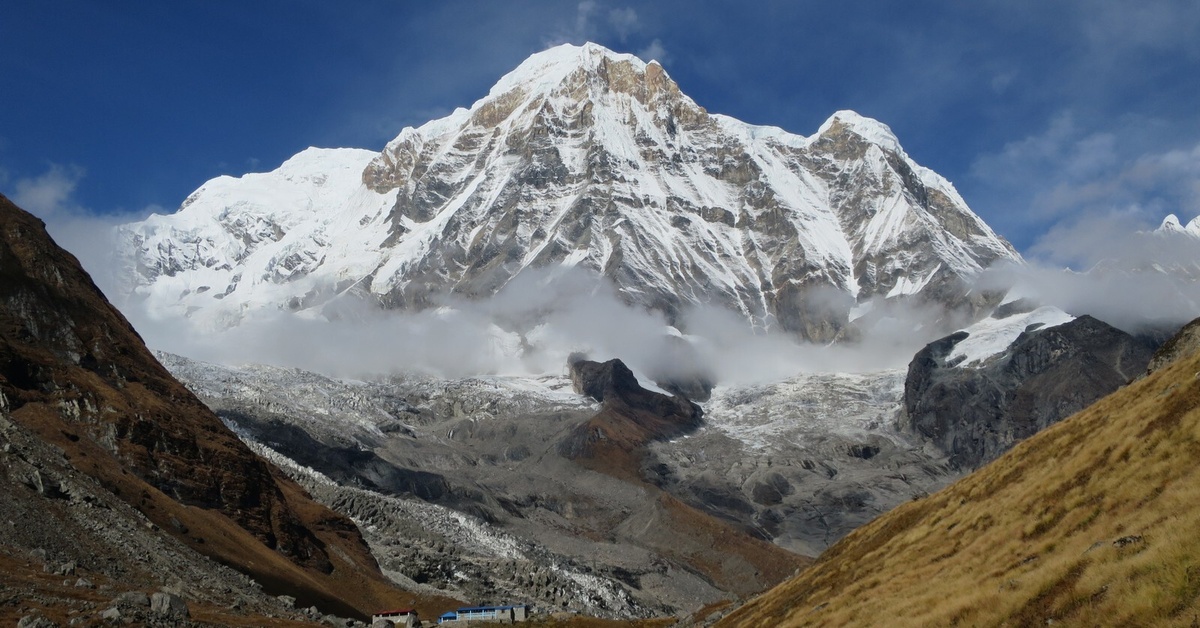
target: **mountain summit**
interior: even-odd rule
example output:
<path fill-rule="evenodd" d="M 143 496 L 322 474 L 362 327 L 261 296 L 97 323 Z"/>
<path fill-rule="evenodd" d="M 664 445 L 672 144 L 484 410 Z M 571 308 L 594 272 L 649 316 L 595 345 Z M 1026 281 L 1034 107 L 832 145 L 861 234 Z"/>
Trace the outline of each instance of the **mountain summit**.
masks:
<path fill-rule="evenodd" d="M 735 311 L 757 327 L 780 327 L 808 338 L 833 339 L 850 320 L 850 308 L 877 299 L 914 298 L 950 303 L 966 294 L 965 280 L 996 260 L 1020 260 L 1014 249 L 972 212 L 947 180 L 910 160 L 887 126 L 849 111 L 837 112 L 808 138 L 710 113 L 683 94 L 661 65 L 590 44 L 560 46 L 535 54 L 498 82 L 486 97 L 441 119 L 404 130 L 380 152 L 307 149 L 271 173 L 213 179 L 190 196 L 178 212 L 121 227 L 127 253 L 127 291 L 160 315 L 189 315 L 218 328 L 234 324 L 249 311 L 268 308 L 318 311 L 335 298 L 351 295 L 391 308 L 422 309 L 449 297 L 490 297 L 528 270 L 581 267 L 610 279 L 625 302 L 663 312 L 672 322 L 690 306 L 713 305 Z"/>

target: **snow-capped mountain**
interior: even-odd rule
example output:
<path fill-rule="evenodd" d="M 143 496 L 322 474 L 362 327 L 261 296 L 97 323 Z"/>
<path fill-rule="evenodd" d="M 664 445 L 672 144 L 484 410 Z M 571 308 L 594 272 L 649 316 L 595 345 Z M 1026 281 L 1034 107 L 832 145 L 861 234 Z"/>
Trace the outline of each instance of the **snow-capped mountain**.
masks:
<path fill-rule="evenodd" d="M 1200 238 L 1200 216 L 1194 218 L 1185 225 L 1183 225 L 1175 214 L 1168 214 L 1164 219 L 1156 233 L 1165 234 L 1185 234 L 1196 238 Z"/>
<path fill-rule="evenodd" d="M 189 316 L 217 328 L 234 325 L 249 311 L 271 308 L 317 312 L 336 297 L 350 295 L 393 308 L 425 309 L 449 295 L 477 299 L 495 294 L 529 269 L 582 267 L 610 279 L 626 302 L 662 312 L 672 321 L 690 305 L 713 305 L 736 311 L 758 327 L 777 326 L 810 338 L 835 338 L 852 307 L 879 298 L 917 298 L 948 302 L 963 295 L 965 280 L 996 260 L 1021 260 L 1016 251 L 974 214 L 947 180 L 910 160 L 888 126 L 849 111 L 837 112 L 809 138 L 709 113 L 682 93 L 660 65 L 590 44 L 559 46 L 534 55 L 498 82 L 484 98 L 439 120 L 404 130 L 381 151 L 307 149 L 270 173 L 213 179 L 190 196 L 177 213 L 123 226 L 128 292 L 158 316 Z"/>

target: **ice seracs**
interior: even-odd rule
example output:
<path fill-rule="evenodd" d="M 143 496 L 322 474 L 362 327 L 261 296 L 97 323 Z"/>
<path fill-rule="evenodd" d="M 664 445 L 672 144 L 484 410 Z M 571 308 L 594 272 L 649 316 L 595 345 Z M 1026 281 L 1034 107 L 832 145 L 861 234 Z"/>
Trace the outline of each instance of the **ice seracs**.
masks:
<path fill-rule="evenodd" d="M 664 313 L 674 325 L 694 306 L 730 309 L 757 327 L 780 328 L 806 338 L 829 340 L 840 336 L 855 305 L 889 298 L 959 303 L 973 274 L 999 260 L 1020 261 L 1020 256 L 969 209 L 948 181 L 909 159 L 888 126 L 850 111 L 838 111 L 809 138 L 709 113 L 681 92 L 660 64 L 589 44 L 560 46 L 535 54 L 497 82 L 486 97 L 439 120 L 404 130 L 380 152 L 309 149 L 270 173 L 214 179 L 197 190 L 178 212 L 122 227 L 127 252 L 125 292 L 160 317 L 188 317 L 207 328 L 227 328 L 258 311 L 289 310 L 319 317 L 337 299 L 363 300 L 388 308 L 424 310 L 449 297 L 476 299 L 492 296 L 530 269 L 578 267 L 610 279 L 626 303 Z"/>

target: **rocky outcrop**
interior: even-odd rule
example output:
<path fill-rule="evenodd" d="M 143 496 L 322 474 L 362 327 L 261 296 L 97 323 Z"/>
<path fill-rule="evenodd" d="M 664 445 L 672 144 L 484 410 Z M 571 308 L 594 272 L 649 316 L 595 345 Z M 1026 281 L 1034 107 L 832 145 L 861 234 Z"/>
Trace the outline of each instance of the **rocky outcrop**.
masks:
<path fill-rule="evenodd" d="M 1122 386 L 1144 371 L 1155 349 L 1153 342 L 1126 333 L 1088 315 L 1060 325 L 1023 332 L 1003 353 L 977 366 L 959 366 L 947 361 L 956 344 L 968 338 L 968 332 L 958 332 L 927 345 L 911 361 L 906 379 L 901 427 L 928 439 L 948 454 L 952 464 L 965 469 L 974 468 L 999 456 L 1019 441 L 1080 410 Z"/>
<path fill-rule="evenodd" d="M 702 425 L 703 412 L 699 406 L 682 396 L 670 396 L 643 389 L 630 369 L 619 358 L 600 363 L 579 358 L 570 363 L 571 378 L 576 391 L 603 403 L 601 411 L 588 421 L 576 427 L 560 445 L 560 451 L 566 458 L 598 460 L 607 456 L 611 460 L 641 457 L 644 446 L 652 442 L 667 440 L 694 431 Z"/>
<path fill-rule="evenodd" d="M 1170 338 L 1156 351 L 1148 364 L 1146 374 L 1151 374 L 1182 358 L 1186 357 L 1200 349 L 1200 317 L 1183 326 L 1177 333 Z M 1200 222 L 1193 220 L 1187 227 L 1192 230 L 1193 225 L 1200 225 Z"/>
<path fill-rule="evenodd" d="M 1200 520 L 1200 502 L 1194 498 L 1200 470 L 1196 463 L 1200 438 L 1200 355 L 1192 354 L 1140 381 L 1134 382 L 1017 445 L 1002 457 L 943 490 L 894 509 L 851 534 L 824 553 L 818 562 L 784 585 L 749 602 L 715 625 L 721 628 L 758 628 L 764 626 L 1120 626 L 1189 625 L 1200 607 L 1200 588 L 1164 584 L 1163 574 L 1194 573 L 1200 538 L 1190 532 Z"/>

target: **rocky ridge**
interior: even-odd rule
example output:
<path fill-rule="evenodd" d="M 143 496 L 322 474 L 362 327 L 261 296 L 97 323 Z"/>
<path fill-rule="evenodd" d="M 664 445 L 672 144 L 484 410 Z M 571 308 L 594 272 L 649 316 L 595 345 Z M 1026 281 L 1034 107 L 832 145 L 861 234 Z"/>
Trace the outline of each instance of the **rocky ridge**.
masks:
<path fill-rule="evenodd" d="M 1152 374 L 1174 362 L 1195 352 L 1200 348 L 1200 319 L 1195 319 L 1182 327 L 1175 335 L 1170 338 L 1157 349 L 1147 365 L 1146 375 Z"/>
<path fill-rule="evenodd" d="M 86 477 L 142 514 L 158 533 L 170 536 L 190 550 L 244 571 L 273 593 L 285 593 L 344 616 L 362 615 L 387 595 L 404 595 L 384 580 L 353 522 L 311 501 L 295 483 L 253 453 L 200 402 L 157 363 L 125 319 L 108 304 L 75 259 L 54 244 L 39 221 L 0 196 L 0 388 L 0 410 L 13 427 L 61 451 L 68 479 L 39 469 L 35 460 L 14 465 L 33 464 L 25 478 L 42 499 L 28 503 L 44 508 L 56 503 L 72 503 L 72 487 Z"/>
<path fill-rule="evenodd" d="M 560 450 L 566 458 L 587 461 L 611 472 L 635 478 L 640 477 L 641 457 L 646 446 L 652 442 L 672 439 L 693 432 L 703 424 L 703 411 L 698 405 L 679 395 L 666 395 L 643 389 L 630 369 L 617 358 L 603 363 L 577 358 L 569 364 L 574 391 L 601 403 L 600 412 L 576 428 L 560 445 Z"/>

